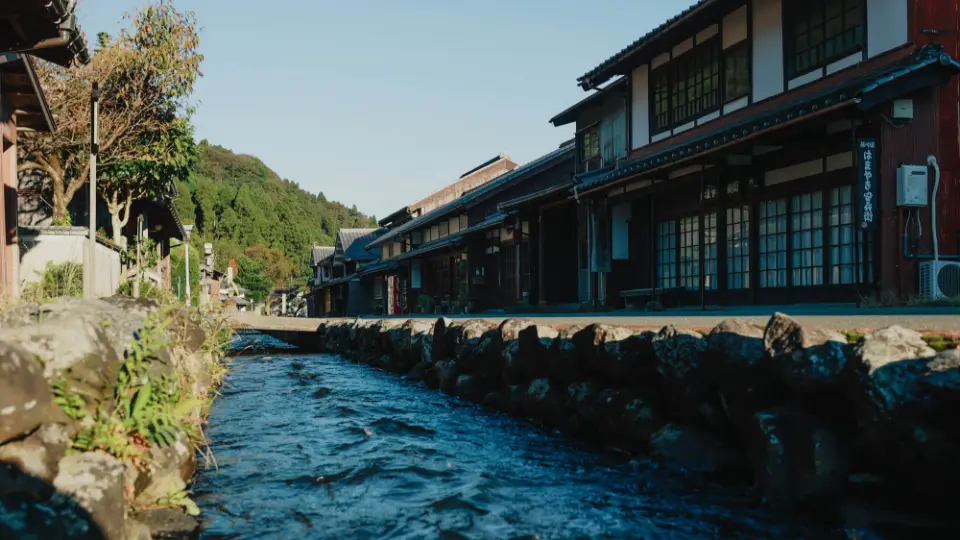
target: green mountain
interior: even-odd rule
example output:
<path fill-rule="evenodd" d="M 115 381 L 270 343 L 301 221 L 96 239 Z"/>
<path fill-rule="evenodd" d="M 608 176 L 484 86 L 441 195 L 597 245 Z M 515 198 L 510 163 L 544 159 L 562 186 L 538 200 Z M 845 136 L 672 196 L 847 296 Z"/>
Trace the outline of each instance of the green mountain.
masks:
<path fill-rule="evenodd" d="M 240 266 L 239 280 L 253 296 L 263 296 L 271 287 L 304 285 L 310 275 L 309 260 L 312 244 L 333 245 L 337 229 L 376 227 L 375 219 L 335 201 L 328 201 L 322 193 L 314 194 L 307 192 L 296 183 L 282 178 L 256 157 L 238 154 L 203 140 L 198 145 L 198 160 L 195 171 L 187 181 L 176 183 L 180 195 L 175 202 L 183 223 L 194 223 L 196 227 L 190 244 L 200 249 L 205 242 L 213 243 L 217 269 L 224 270 L 231 259 L 236 259 Z"/>

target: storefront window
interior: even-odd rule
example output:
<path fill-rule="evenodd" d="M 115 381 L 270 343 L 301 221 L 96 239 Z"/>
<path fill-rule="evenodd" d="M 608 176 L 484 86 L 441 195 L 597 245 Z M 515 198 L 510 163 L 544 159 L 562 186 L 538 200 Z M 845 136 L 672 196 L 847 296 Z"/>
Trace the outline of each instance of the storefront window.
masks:
<path fill-rule="evenodd" d="M 699 289 L 700 283 L 700 275 L 699 268 L 700 256 L 699 249 L 700 237 L 699 216 L 680 219 L 680 285 L 688 289 Z"/>
<path fill-rule="evenodd" d="M 832 284 L 854 284 L 855 262 L 854 251 L 855 247 L 853 218 L 852 187 L 848 186 L 831 189 L 831 205 L 829 214 L 831 265 L 830 275 Z"/>
<path fill-rule="evenodd" d="M 792 252 L 791 268 L 794 286 L 812 286 L 823 285 L 823 222 L 822 191 L 793 196 L 791 200 L 791 212 L 792 234 L 791 242 Z"/>
<path fill-rule="evenodd" d="M 746 205 L 726 209 L 726 235 L 727 257 L 727 289 L 748 289 L 750 285 L 750 265 L 749 261 L 750 249 L 749 241 L 750 215 L 750 207 Z"/>
<path fill-rule="evenodd" d="M 676 222 L 672 220 L 658 223 L 657 229 L 658 233 L 657 254 L 657 286 L 660 288 L 672 288 L 677 286 L 676 271 L 676 262 L 677 258 L 676 245 Z"/>
<path fill-rule="evenodd" d="M 759 251 L 760 259 L 759 264 L 760 278 L 759 285 L 766 288 L 775 287 L 785 287 L 787 283 L 787 202 L 785 198 L 777 200 L 761 202 L 759 206 Z"/>

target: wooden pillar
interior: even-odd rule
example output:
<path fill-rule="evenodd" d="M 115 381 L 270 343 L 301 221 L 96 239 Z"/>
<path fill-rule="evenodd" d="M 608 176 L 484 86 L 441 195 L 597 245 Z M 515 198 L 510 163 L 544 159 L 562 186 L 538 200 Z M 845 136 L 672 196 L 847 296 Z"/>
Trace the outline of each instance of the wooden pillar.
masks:
<path fill-rule="evenodd" d="M 13 117 L 9 122 L 4 123 L 2 141 L 2 189 L 3 193 L 1 199 L 3 211 L 2 220 L 2 267 L 2 295 L 8 298 L 15 298 L 19 296 L 19 249 L 17 232 L 18 222 L 18 210 L 17 143 L 16 121 Z"/>

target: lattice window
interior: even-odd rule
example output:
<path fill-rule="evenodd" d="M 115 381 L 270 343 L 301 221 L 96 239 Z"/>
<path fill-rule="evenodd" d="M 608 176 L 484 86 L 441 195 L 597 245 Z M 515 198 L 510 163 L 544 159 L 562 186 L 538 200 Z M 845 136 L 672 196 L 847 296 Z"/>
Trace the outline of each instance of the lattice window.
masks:
<path fill-rule="evenodd" d="M 731 47 L 724 52 L 724 100 L 727 102 L 749 95 L 751 88 L 750 57 L 751 48 L 749 41 L 744 41 Z"/>
<path fill-rule="evenodd" d="M 700 272 L 699 268 L 700 258 L 700 227 L 698 215 L 680 219 L 680 285 L 688 289 L 700 289 Z"/>
<path fill-rule="evenodd" d="M 657 250 L 657 286 L 660 288 L 672 288 L 677 286 L 676 266 L 677 252 L 676 221 L 671 220 L 658 223 L 657 228 L 658 237 Z"/>
<path fill-rule="evenodd" d="M 793 286 L 812 286 L 823 285 L 823 216 L 822 191 L 818 191 L 791 197 L 791 212 L 792 234 L 791 242 L 792 254 L 791 262 Z"/>
<path fill-rule="evenodd" d="M 862 49 L 864 42 L 864 33 L 863 0 L 796 0 L 788 4 L 786 28 L 786 41 L 790 49 L 788 70 L 792 76 L 797 76 L 823 66 L 830 62 L 851 54 Z"/>
<path fill-rule="evenodd" d="M 746 205 L 726 209 L 726 216 L 727 275 L 727 288 L 733 290 L 750 288 L 750 236 L 749 232 L 750 224 L 750 208 Z"/>
<path fill-rule="evenodd" d="M 777 287 L 785 287 L 787 283 L 787 199 L 760 202 L 759 207 L 759 285 L 766 288 Z"/>
<path fill-rule="evenodd" d="M 718 274 L 717 253 L 717 213 L 709 213 L 704 216 L 704 233 L 703 237 L 704 247 L 704 273 L 705 277 L 704 286 L 705 290 L 716 290 L 718 287 L 717 278 Z"/>
<path fill-rule="evenodd" d="M 829 218 L 830 256 L 830 284 L 854 284 L 854 270 L 856 261 L 854 233 L 859 234 L 861 245 L 865 245 L 863 232 L 855 229 L 855 211 L 852 196 L 853 189 L 850 185 L 831 189 Z M 867 281 L 872 281 L 872 250 L 865 249 L 866 266 L 861 262 L 858 277 L 862 283 L 864 279 L 864 267 L 866 267 Z"/>
<path fill-rule="evenodd" d="M 689 122 L 719 107 L 721 100 L 721 51 L 719 39 L 714 39 L 695 48 L 652 72 L 650 85 L 651 91 L 651 124 L 653 133 L 660 133 L 669 129 Z"/>
<path fill-rule="evenodd" d="M 670 73 L 668 69 L 664 68 L 660 68 L 652 73 L 651 80 L 651 101 L 653 109 L 652 120 L 652 129 L 653 133 L 659 133 L 668 129 L 671 127 L 670 89 Z"/>

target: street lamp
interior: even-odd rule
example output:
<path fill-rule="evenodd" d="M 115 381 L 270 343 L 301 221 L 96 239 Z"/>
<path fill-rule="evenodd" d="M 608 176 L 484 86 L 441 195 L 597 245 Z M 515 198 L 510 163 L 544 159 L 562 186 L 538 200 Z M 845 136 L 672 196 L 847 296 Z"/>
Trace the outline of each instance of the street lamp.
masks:
<path fill-rule="evenodd" d="M 189 242 L 191 233 L 194 227 L 193 225 L 184 225 L 185 239 L 185 275 L 186 287 L 186 305 L 191 307 L 190 273 L 189 264 Z"/>

